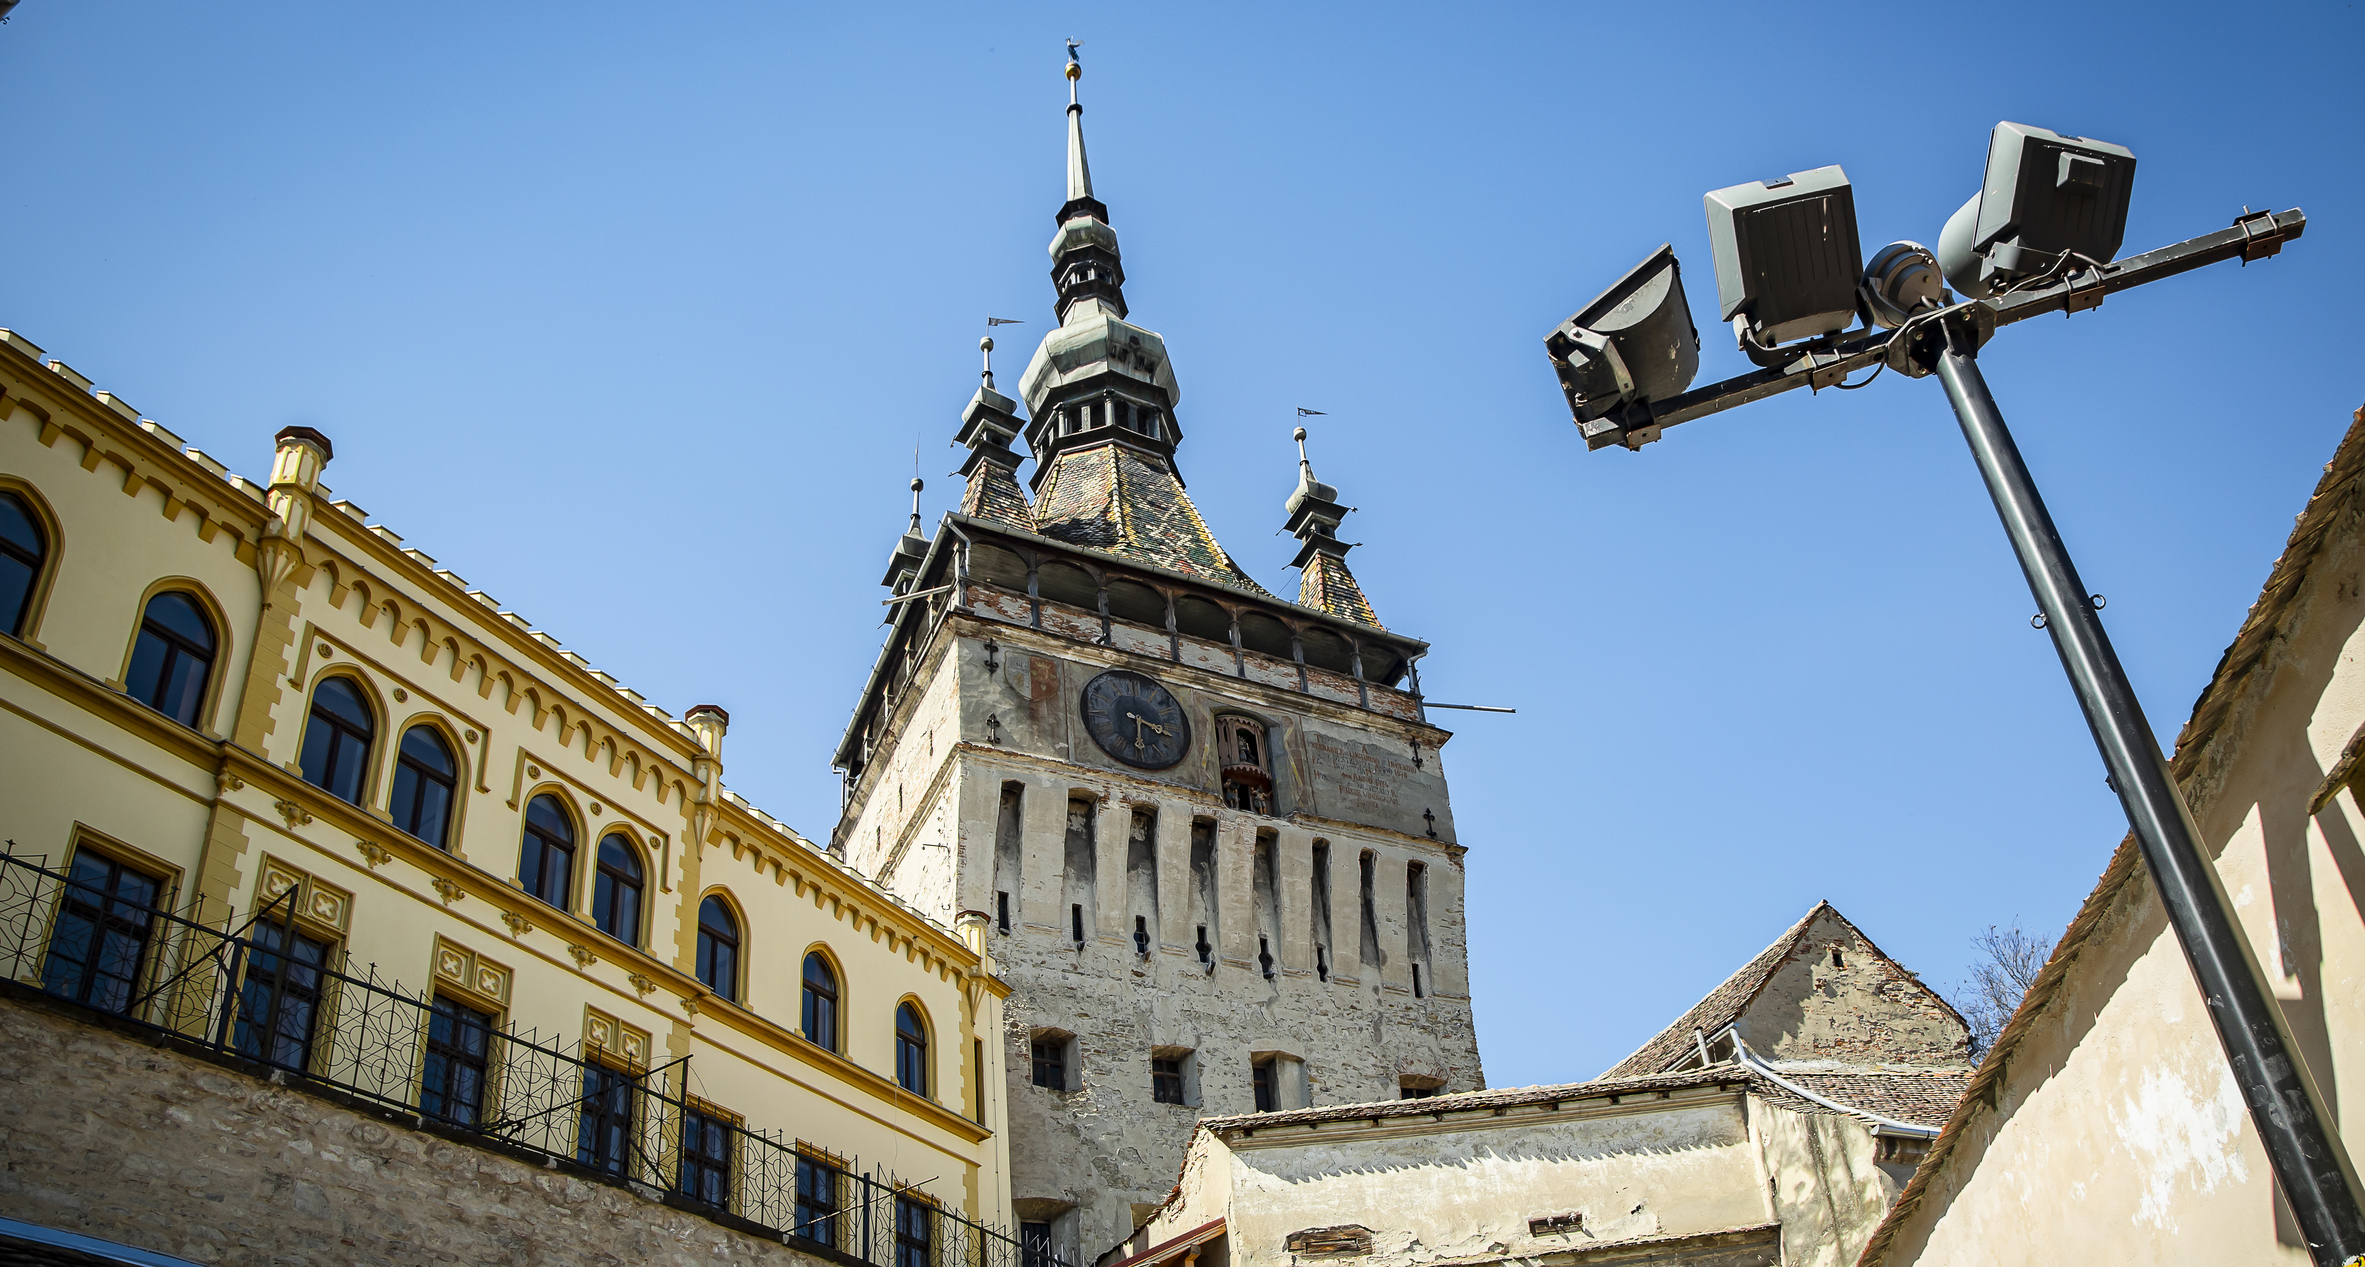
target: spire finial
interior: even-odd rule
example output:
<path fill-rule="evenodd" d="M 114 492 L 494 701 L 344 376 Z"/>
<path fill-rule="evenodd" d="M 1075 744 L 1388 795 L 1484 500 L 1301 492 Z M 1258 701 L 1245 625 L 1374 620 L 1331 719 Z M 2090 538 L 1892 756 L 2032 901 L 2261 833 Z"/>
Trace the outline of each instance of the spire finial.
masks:
<path fill-rule="evenodd" d="M 916 475 L 910 482 L 909 486 L 912 496 L 911 529 L 914 534 L 918 533 L 921 523 L 921 493 L 924 487 L 924 481 Z"/>
<path fill-rule="evenodd" d="M 988 336 L 981 338 L 979 345 L 983 360 L 981 376 L 984 386 L 988 388 L 995 387 L 991 362 L 991 354 L 995 346 L 994 340 Z"/>
<path fill-rule="evenodd" d="M 1301 426 L 1296 428 L 1293 437 L 1299 449 L 1301 469 L 1310 473 L 1310 463 L 1308 459 L 1306 450 L 1307 430 Z"/>
<path fill-rule="evenodd" d="M 1082 71 L 1077 51 L 1081 46 L 1081 41 L 1067 40 L 1068 61 L 1065 74 L 1070 86 L 1071 99 L 1068 107 L 1069 127 L 1067 197 L 1071 203 L 1081 199 L 1091 199 L 1093 195 L 1089 170 L 1081 129 L 1081 108 L 1077 98 L 1077 85 Z"/>

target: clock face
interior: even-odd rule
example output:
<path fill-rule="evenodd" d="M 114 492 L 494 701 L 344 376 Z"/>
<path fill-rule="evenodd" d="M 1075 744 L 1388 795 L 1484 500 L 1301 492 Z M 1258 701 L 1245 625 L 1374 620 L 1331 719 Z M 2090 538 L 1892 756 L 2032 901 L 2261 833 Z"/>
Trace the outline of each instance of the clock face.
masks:
<path fill-rule="evenodd" d="M 1166 688 L 1144 675 L 1118 669 L 1097 676 L 1084 687 L 1081 697 L 1081 711 L 1087 730 L 1103 750 L 1125 764 L 1144 769 L 1165 769 L 1182 760 L 1191 740 L 1188 720 L 1179 702 Z"/>

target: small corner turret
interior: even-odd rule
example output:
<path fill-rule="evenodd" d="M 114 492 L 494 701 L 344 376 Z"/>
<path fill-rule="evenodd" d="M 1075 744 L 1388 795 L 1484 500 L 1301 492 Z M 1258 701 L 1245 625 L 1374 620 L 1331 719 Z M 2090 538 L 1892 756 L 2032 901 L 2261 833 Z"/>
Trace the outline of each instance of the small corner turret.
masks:
<path fill-rule="evenodd" d="M 920 495 L 924 487 L 923 481 L 915 476 L 910 482 L 912 509 L 906 533 L 896 543 L 881 583 L 899 596 L 911 591 L 928 552 L 929 542 L 923 530 L 920 509 Z"/>
<path fill-rule="evenodd" d="M 1291 566 L 1301 569 L 1299 604 L 1376 628 L 1382 628 L 1369 602 L 1343 559 L 1354 544 L 1340 540 L 1335 533 L 1345 514 L 1354 510 L 1337 502 L 1337 489 L 1315 479 L 1306 452 L 1307 429 L 1300 427 L 1293 433 L 1300 452 L 1298 485 L 1285 502 L 1286 529 L 1302 543 Z"/>
<path fill-rule="evenodd" d="M 1023 459 L 1010 447 L 1025 427 L 1017 415 L 1017 402 L 997 391 L 990 359 L 996 343 L 990 336 L 979 340 L 983 363 L 980 386 L 962 412 L 962 425 L 954 441 L 971 449 L 958 473 L 968 481 L 959 510 L 963 515 L 1030 532 L 1035 530 L 1035 522 L 1025 493 L 1014 476 Z"/>

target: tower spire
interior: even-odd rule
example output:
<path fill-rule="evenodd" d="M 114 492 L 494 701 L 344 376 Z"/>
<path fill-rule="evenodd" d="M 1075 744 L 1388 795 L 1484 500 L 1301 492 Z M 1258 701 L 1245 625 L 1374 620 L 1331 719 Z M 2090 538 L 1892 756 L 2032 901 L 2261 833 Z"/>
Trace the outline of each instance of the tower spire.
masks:
<path fill-rule="evenodd" d="M 1355 544 L 1338 540 L 1335 529 L 1352 508 L 1338 504 L 1336 488 L 1316 480 L 1306 451 L 1307 431 L 1302 425 L 1293 432 L 1300 453 L 1298 486 L 1284 503 L 1288 518 L 1284 528 L 1300 540 L 1301 547 L 1291 566 L 1301 569 L 1299 604 L 1377 628 L 1381 627 L 1370 604 L 1343 558 Z"/>
<path fill-rule="evenodd" d="M 1081 127 L 1081 108 L 1077 94 L 1081 71 L 1080 61 L 1077 51 L 1082 42 L 1069 39 L 1067 43 L 1068 61 L 1065 72 L 1070 88 L 1070 101 L 1068 105 L 1067 197 L 1069 205 L 1093 199 L 1089 168 Z M 1063 209 L 1062 220 L 1067 217 Z"/>
<path fill-rule="evenodd" d="M 1029 414 L 1025 435 L 1037 465 L 1030 476 L 1035 531 L 1055 539 L 1132 558 L 1253 593 L 1264 593 L 1221 549 L 1187 496 L 1173 459 L 1182 434 L 1175 413 L 1181 395 L 1161 336 L 1129 321 L 1118 240 L 1091 183 L 1075 86 L 1082 75 L 1077 42 L 1070 40 L 1063 73 L 1069 82 L 1066 193 L 1050 249 L 1058 326 L 1045 334 L 1018 385 Z"/>

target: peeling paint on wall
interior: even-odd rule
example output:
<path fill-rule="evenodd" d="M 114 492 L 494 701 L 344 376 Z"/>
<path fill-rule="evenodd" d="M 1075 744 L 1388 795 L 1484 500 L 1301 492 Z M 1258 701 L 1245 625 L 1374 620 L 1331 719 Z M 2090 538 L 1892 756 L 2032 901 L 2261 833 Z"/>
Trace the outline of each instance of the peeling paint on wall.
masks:
<path fill-rule="evenodd" d="M 2181 1071 L 2146 1069 L 2136 1092 L 2111 1113 L 2114 1130 L 2141 1166 L 2144 1179 L 2141 1202 L 2132 1218 L 2136 1224 L 2149 1223 L 2170 1233 L 2177 1229 L 2173 1214 L 2178 1203 L 2180 1182 L 2189 1172 L 2194 1191 L 2207 1193 L 2226 1181 L 2245 1183 L 2249 1175 L 2237 1148 L 2246 1110 L 2231 1069 L 2219 1069 L 2216 1090 L 2206 1098 Z"/>

